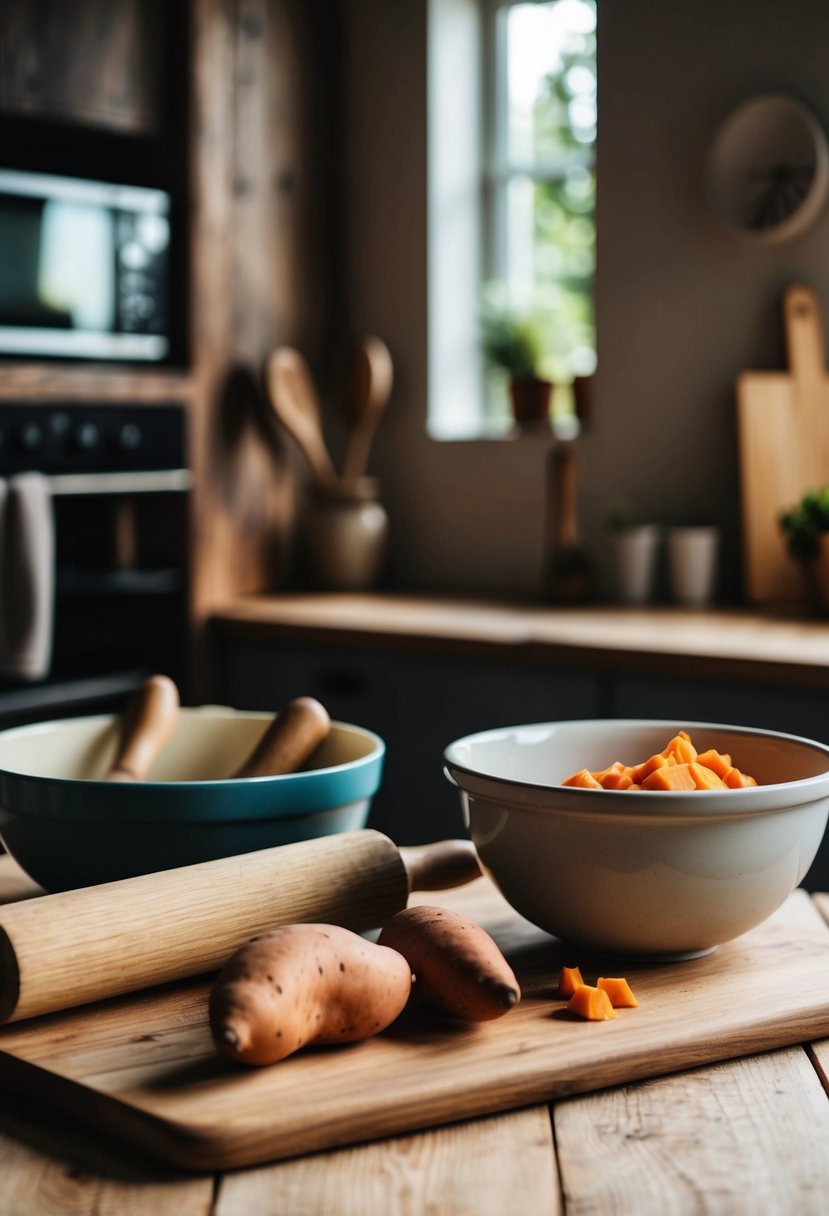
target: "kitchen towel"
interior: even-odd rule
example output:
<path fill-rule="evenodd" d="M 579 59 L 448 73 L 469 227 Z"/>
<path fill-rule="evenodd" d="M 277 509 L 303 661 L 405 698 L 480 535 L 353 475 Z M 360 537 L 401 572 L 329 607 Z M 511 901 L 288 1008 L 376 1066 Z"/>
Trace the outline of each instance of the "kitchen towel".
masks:
<path fill-rule="evenodd" d="M 38 471 L 15 475 L 8 481 L 0 526 L 0 621 L 0 674 L 8 680 L 37 681 L 48 676 L 51 664 L 53 638 L 55 545 L 53 510 L 49 480 Z"/>

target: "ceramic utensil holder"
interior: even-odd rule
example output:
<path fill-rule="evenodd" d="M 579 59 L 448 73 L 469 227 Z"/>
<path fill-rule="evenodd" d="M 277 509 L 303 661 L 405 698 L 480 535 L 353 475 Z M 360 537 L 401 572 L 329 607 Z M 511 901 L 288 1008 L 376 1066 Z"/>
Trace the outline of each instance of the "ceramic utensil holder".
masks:
<path fill-rule="evenodd" d="M 365 590 L 376 586 L 381 576 L 386 555 L 388 538 L 388 518 L 386 510 L 379 497 L 379 484 L 376 478 L 363 477 L 353 482 L 324 489 L 315 488 L 309 493 L 304 522 L 304 550 L 311 582 L 322 590 Z"/>

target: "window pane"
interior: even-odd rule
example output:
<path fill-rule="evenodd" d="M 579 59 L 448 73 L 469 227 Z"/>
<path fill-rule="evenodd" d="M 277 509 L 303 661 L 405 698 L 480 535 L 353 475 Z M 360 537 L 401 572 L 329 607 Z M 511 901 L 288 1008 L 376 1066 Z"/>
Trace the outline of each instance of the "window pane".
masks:
<path fill-rule="evenodd" d="M 552 0 L 548 3 L 518 3 L 509 7 L 506 14 L 507 158 L 511 164 L 532 165 L 557 160 L 569 151 L 592 149 L 596 133 L 595 0 Z"/>
<path fill-rule="evenodd" d="M 558 384 L 567 384 L 575 377 L 593 374 L 596 362 L 592 296 L 595 255 L 595 175 L 593 165 L 596 130 L 596 0 L 552 0 L 548 3 L 515 3 L 503 11 L 501 51 L 506 87 L 502 92 L 504 144 L 500 158 L 502 181 L 494 214 L 500 230 L 496 276 L 505 286 L 508 303 L 517 313 L 532 314 L 543 333 L 544 357 L 540 372 Z"/>

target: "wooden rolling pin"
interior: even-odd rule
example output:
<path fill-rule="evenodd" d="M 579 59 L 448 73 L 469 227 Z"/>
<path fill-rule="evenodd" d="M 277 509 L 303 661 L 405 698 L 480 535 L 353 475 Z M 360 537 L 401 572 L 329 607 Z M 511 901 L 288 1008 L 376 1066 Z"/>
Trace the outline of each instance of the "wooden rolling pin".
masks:
<path fill-rule="evenodd" d="M 178 721 L 179 707 L 179 694 L 175 683 L 165 675 L 154 675 L 139 686 L 128 704 L 123 716 L 118 751 L 106 779 L 113 781 L 137 781 L 145 777 L 155 758 L 172 737 Z"/>
<path fill-rule="evenodd" d="M 470 841 L 447 841 L 406 851 L 375 830 L 363 829 L 96 886 L 49 895 L 0 908 L 0 1022 L 18 1021 L 218 969 L 237 948 L 257 933 L 279 925 L 304 921 L 340 924 L 359 932 L 379 927 L 406 905 L 410 889 L 436 889 L 469 881 L 480 873 L 475 850 Z"/>
<path fill-rule="evenodd" d="M 330 732 L 330 717 L 320 702 L 310 696 L 294 698 L 273 720 L 246 761 L 234 774 L 235 779 L 291 773 L 297 771 Z"/>

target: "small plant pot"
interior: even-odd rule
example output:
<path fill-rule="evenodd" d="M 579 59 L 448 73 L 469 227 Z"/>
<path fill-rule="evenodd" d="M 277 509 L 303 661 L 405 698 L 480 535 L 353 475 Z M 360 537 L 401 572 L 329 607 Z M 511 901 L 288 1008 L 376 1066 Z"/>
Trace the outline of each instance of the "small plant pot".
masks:
<path fill-rule="evenodd" d="M 550 426 L 553 385 L 550 381 L 538 378 L 525 378 L 513 377 L 509 384 L 511 404 L 514 421 L 520 427 L 538 427 L 544 425 Z"/>

